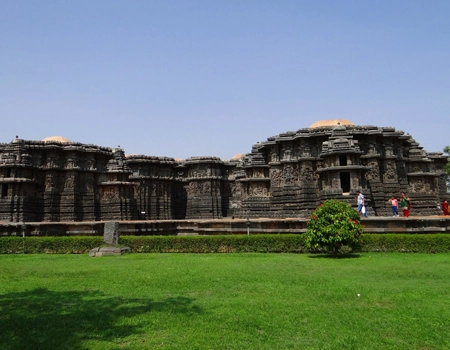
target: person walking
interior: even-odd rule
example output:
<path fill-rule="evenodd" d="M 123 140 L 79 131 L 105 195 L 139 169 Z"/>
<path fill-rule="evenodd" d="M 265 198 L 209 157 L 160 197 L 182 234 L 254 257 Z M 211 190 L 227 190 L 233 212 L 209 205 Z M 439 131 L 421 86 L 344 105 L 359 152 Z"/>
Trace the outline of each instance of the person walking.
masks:
<path fill-rule="evenodd" d="M 357 196 L 357 199 L 356 197 L 357 203 L 357 210 L 358 212 L 363 214 L 365 216 L 363 217 L 368 217 L 368 215 L 365 206 L 365 199 L 363 194 L 359 191 L 356 192 Z"/>
<path fill-rule="evenodd" d="M 443 212 L 443 215 L 446 216 L 448 215 L 448 201 L 446 200 L 445 199 L 442 203 L 441 208 Z"/>
<path fill-rule="evenodd" d="M 399 216 L 398 211 L 398 201 L 394 195 L 389 200 L 389 201 L 391 204 L 393 217 L 397 217 Z"/>
<path fill-rule="evenodd" d="M 405 192 L 402 192 L 401 196 L 401 200 L 400 205 L 403 212 L 404 217 L 409 217 L 410 205 L 410 198 L 408 197 L 407 196 Z"/>

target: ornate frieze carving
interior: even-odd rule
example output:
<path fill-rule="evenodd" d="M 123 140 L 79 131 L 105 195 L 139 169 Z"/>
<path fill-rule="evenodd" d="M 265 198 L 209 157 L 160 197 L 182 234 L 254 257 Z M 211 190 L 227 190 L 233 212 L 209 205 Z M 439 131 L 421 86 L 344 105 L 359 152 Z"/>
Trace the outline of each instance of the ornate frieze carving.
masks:
<path fill-rule="evenodd" d="M 117 190 L 113 188 L 105 188 L 103 190 L 101 199 L 104 201 L 115 201 L 121 199 Z"/>
<path fill-rule="evenodd" d="M 253 170 L 253 177 L 256 178 L 260 178 L 264 177 L 264 175 L 262 171 L 258 170 Z"/>
<path fill-rule="evenodd" d="M 72 152 L 66 155 L 64 167 L 67 169 L 71 169 L 78 168 L 78 157 L 76 153 Z"/>
<path fill-rule="evenodd" d="M 369 169 L 365 174 L 365 178 L 369 181 L 379 181 L 380 179 L 380 170 L 377 162 L 370 162 L 369 165 Z"/>
<path fill-rule="evenodd" d="M 308 166 L 303 166 L 301 169 L 300 178 L 304 181 L 308 182 L 309 181 L 313 181 L 315 180 L 314 173 L 312 167 Z"/>
<path fill-rule="evenodd" d="M 331 185 L 331 186 L 333 189 L 337 189 L 340 188 L 340 181 L 339 179 L 334 177 L 332 180 Z"/>
<path fill-rule="evenodd" d="M 279 162 L 279 160 L 278 151 L 274 149 L 273 151 L 272 149 L 271 158 L 271 162 Z"/>
<path fill-rule="evenodd" d="M 151 195 L 152 196 L 154 197 L 158 195 L 158 187 L 156 183 L 154 182 L 152 182 L 150 187 L 150 191 Z"/>
<path fill-rule="evenodd" d="M 263 187 L 260 185 L 256 185 L 252 190 L 252 195 L 255 196 L 267 196 L 267 188 Z"/>
<path fill-rule="evenodd" d="M 202 194 L 210 194 L 211 192 L 211 184 L 209 182 L 205 182 L 204 184 L 203 182 Z"/>
<path fill-rule="evenodd" d="M 385 182 L 395 182 L 397 179 L 397 175 L 396 170 L 395 163 L 389 162 L 385 165 L 383 176 L 384 183 Z"/>
<path fill-rule="evenodd" d="M 45 167 L 48 168 L 59 168 L 59 163 L 60 159 L 58 154 L 55 152 L 49 152 L 47 156 Z"/>
<path fill-rule="evenodd" d="M 357 189 L 360 188 L 360 181 L 357 177 L 353 177 L 351 180 L 351 185 L 353 189 Z"/>
<path fill-rule="evenodd" d="M 231 195 L 234 197 L 242 197 L 243 187 L 242 183 L 238 182 L 232 182 L 234 183 L 230 183 Z"/>
<path fill-rule="evenodd" d="M 197 187 L 197 182 L 190 182 L 186 187 L 186 192 L 188 195 L 192 195 L 197 193 L 198 192 Z"/>
<path fill-rule="evenodd" d="M 289 145 L 285 145 L 283 149 L 283 161 L 290 161 L 291 159 L 292 154 L 292 150 L 291 145 L 287 144 Z"/>
<path fill-rule="evenodd" d="M 75 175 L 71 173 L 69 173 L 65 175 L 64 189 L 73 189 L 75 184 Z"/>
<path fill-rule="evenodd" d="M 275 168 L 270 170 L 270 174 L 271 184 L 275 187 L 281 187 L 283 184 L 283 177 L 282 172 L 278 169 Z"/>
<path fill-rule="evenodd" d="M 133 188 L 133 191 L 136 198 L 140 198 L 140 197 L 143 192 L 143 188 L 141 184 L 137 183 Z"/>
<path fill-rule="evenodd" d="M 51 191 L 55 189 L 56 185 L 55 186 L 54 175 L 52 174 L 47 174 L 45 178 L 45 191 Z"/>
<path fill-rule="evenodd" d="M 290 185 L 294 185 L 295 182 L 298 181 L 298 169 L 296 165 L 295 167 L 292 165 L 286 165 L 283 170 L 283 174 L 284 184 L 289 186 Z"/>

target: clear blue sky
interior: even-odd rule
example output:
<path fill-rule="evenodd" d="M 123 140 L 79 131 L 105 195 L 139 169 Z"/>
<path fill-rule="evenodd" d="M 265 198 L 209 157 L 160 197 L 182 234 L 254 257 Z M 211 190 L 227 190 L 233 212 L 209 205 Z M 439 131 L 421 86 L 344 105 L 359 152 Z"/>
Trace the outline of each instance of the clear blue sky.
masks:
<path fill-rule="evenodd" d="M 442 151 L 450 142 L 450 1 L 411 1 L 229 0 L 145 0 L 89 0 L 63 1 L 1 0 L 0 8 L 0 142 L 9 142 L 17 135 L 24 139 L 39 140 L 48 136 L 61 135 L 73 141 L 112 147 L 119 145 L 129 154 L 141 154 L 182 158 L 211 155 L 227 159 L 238 153 L 249 153 L 252 145 L 274 135 L 307 127 L 317 120 L 345 118 L 359 125 L 391 126 L 409 133 L 429 152 Z"/>

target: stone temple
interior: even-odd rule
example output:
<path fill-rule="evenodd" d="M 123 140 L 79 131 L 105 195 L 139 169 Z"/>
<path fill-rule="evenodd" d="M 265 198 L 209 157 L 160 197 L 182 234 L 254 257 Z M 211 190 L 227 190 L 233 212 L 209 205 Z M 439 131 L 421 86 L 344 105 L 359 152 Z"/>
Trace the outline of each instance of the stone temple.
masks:
<path fill-rule="evenodd" d="M 432 215 L 438 213 L 436 205 L 444 198 L 448 199 L 445 168 L 448 159 L 442 152 L 427 153 L 411 136 L 391 127 L 358 126 L 347 120 L 327 120 L 314 123 L 309 127 L 271 137 L 253 146 L 250 153 L 225 160 L 213 156 L 194 157 L 179 161 L 173 158 L 142 155 L 126 156 L 122 148 L 111 148 L 73 142 L 61 137 L 53 137 L 38 141 L 23 140 L 17 137 L 12 142 L 0 144 L 0 221 L 27 222 L 206 219 L 223 218 L 305 218 L 324 200 L 332 198 L 355 204 L 355 194 L 358 189 L 366 196 L 368 212 L 374 216 L 392 215 L 388 200 L 393 194 L 399 196 L 403 190 L 412 200 L 412 215 Z"/>

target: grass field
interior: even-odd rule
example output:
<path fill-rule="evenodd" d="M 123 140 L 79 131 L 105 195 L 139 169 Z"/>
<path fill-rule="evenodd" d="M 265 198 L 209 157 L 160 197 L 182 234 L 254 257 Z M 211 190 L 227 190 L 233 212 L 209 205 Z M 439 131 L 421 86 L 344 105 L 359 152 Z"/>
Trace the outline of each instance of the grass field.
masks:
<path fill-rule="evenodd" d="M 86 255 L 0 255 L 0 348 L 4 350 L 17 349 L 421 349 L 450 349 L 450 254 L 435 254 L 365 253 L 357 256 L 337 259 L 305 254 L 133 254 L 116 257 L 91 258 Z"/>

